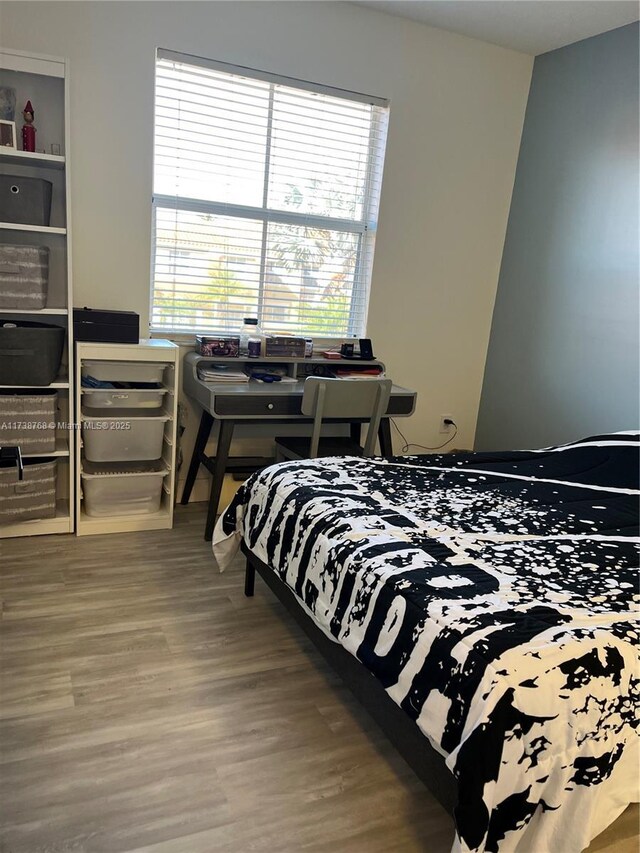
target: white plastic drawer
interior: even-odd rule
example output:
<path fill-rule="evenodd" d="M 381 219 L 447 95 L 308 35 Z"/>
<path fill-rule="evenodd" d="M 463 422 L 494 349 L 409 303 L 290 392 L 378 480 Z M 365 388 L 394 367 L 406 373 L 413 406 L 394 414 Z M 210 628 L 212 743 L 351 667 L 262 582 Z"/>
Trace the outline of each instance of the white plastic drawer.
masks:
<path fill-rule="evenodd" d="M 83 416 L 82 431 L 85 459 L 97 462 L 146 460 L 156 460 L 161 458 L 162 452 L 164 429 L 165 423 L 169 420 L 169 416 L 155 417 L 103 417 Z"/>
<path fill-rule="evenodd" d="M 161 503 L 163 478 L 169 473 L 162 462 L 147 463 L 146 469 L 137 463 L 102 464 L 85 463 L 82 474 L 83 506 L 87 515 L 93 517 L 101 517 L 151 514 L 159 511 Z"/>
<path fill-rule="evenodd" d="M 157 409 L 161 407 L 164 397 L 167 393 L 167 389 L 93 389 L 83 388 L 82 393 L 83 406 L 93 409 L 107 409 L 111 408 L 128 409 Z"/>
<path fill-rule="evenodd" d="M 94 361 L 88 360 L 82 362 L 82 376 L 90 376 L 97 380 L 111 382 L 130 382 L 161 383 L 163 379 L 163 371 L 167 365 L 163 363 L 111 361 Z"/>

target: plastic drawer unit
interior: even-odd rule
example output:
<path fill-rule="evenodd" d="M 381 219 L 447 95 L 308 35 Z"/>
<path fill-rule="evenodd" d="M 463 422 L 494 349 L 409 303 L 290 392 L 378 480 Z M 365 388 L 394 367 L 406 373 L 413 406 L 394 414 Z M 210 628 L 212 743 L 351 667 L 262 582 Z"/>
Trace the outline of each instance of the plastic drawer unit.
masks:
<path fill-rule="evenodd" d="M 112 410 L 108 410 L 107 416 L 99 415 L 83 415 L 82 434 L 85 458 L 92 462 L 148 461 L 161 459 L 165 424 L 171 419 L 168 415 L 144 416 L 134 417 L 127 412 L 117 414 Z"/>
<path fill-rule="evenodd" d="M 82 402 L 86 408 L 95 409 L 160 409 L 168 390 L 162 388 L 158 389 L 139 389 L 133 388 L 103 389 L 97 388 L 93 389 L 82 388 Z"/>
<path fill-rule="evenodd" d="M 169 472 L 163 462 L 159 461 L 142 466 L 138 463 L 85 463 L 81 477 L 85 513 L 91 517 L 99 517 L 141 515 L 156 513 L 160 510 L 162 494 L 163 479 Z"/>
<path fill-rule="evenodd" d="M 162 383 L 164 370 L 167 365 L 156 362 L 152 363 L 147 362 L 103 361 L 93 361 L 87 360 L 82 362 L 82 376 L 89 376 L 96 380 L 110 382 L 145 383 Z"/>

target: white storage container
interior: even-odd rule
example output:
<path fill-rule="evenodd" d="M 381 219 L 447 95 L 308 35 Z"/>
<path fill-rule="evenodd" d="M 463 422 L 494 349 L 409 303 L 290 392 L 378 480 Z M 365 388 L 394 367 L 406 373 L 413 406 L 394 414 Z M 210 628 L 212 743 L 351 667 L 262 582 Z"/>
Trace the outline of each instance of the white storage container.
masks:
<path fill-rule="evenodd" d="M 99 517 L 152 514 L 160 510 L 163 480 L 168 471 L 163 462 L 154 462 L 142 466 L 138 463 L 100 464 L 85 463 L 81 477 L 85 513 L 92 517 Z"/>
<path fill-rule="evenodd" d="M 82 362 L 82 376 L 90 376 L 97 380 L 110 382 L 153 383 L 162 383 L 165 364 L 146 362 L 92 361 L 88 360 Z"/>
<path fill-rule="evenodd" d="M 145 460 L 157 460 L 162 456 L 163 439 L 165 423 L 170 420 L 169 416 L 130 417 L 125 413 L 124 417 L 114 416 L 114 411 L 108 410 L 108 417 L 92 416 L 83 416 L 82 431 L 85 458 L 90 461 L 100 462 Z"/>
<path fill-rule="evenodd" d="M 118 408 L 123 409 L 157 409 L 162 406 L 164 395 L 168 393 L 166 389 L 114 389 L 82 388 L 82 400 L 85 407 L 93 409 L 97 408 L 102 409 Z"/>

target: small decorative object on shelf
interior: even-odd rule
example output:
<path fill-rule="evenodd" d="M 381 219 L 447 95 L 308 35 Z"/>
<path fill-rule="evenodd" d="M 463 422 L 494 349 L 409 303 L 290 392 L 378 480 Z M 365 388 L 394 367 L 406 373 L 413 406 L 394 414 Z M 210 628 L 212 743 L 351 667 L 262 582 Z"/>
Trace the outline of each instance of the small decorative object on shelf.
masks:
<path fill-rule="evenodd" d="M 16 149 L 17 147 L 16 126 L 14 121 L 4 120 L 0 120 L 0 146 L 4 148 Z"/>
<path fill-rule="evenodd" d="M 204 356 L 235 357 L 239 356 L 240 336 L 216 336 L 196 335 L 196 352 Z"/>
<path fill-rule="evenodd" d="M 51 155 L 58 156 L 62 155 L 61 154 L 61 145 L 58 143 L 51 143 L 50 147 L 50 151 Z"/>
<path fill-rule="evenodd" d="M 268 357 L 284 357 L 305 358 L 307 346 L 305 338 L 284 335 L 269 336 L 266 340 L 266 346 L 264 355 Z"/>
<path fill-rule="evenodd" d="M 34 111 L 30 100 L 28 100 L 23 111 L 24 124 L 22 128 L 22 150 L 28 152 L 35 152 L 36 148 L 36 129 L 33 125 L 34 117 Z"/>

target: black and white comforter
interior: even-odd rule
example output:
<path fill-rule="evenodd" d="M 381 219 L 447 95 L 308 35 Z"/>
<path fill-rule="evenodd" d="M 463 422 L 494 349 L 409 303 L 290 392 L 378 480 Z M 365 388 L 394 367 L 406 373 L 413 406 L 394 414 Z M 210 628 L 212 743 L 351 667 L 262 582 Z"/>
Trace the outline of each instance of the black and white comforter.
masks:
<path fill-rule="evenodd" d="M 376 675 L 391 696 L 444 755 L 460 786 L 455 851 L 579 852 L 637 796 L 638 598 L 638 433 L 617 433 L 551 449 L 500 454 L 462 454 L 382 459 L 334 458 L 277 464 L 249 478 L 219 521 L 213 547 L 221 568 L 225 568 L 241 540 L 293 590 L 314 620 Z"/>

